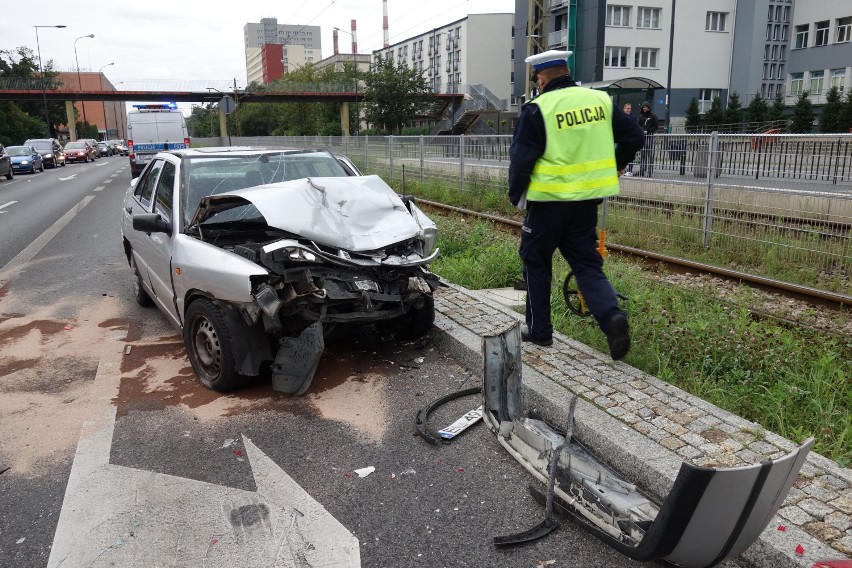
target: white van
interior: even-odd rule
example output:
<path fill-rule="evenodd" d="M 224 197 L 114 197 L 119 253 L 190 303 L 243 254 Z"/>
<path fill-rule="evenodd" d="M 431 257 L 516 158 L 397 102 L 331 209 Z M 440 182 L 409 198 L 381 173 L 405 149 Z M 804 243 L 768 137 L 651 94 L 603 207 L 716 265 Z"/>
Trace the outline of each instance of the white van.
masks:
<path fill-rule="evenodd" d="M 158 152 L 166 150 L 189 148 L 190 144 L 186 123 L 183 115 L 173 102 L 163 104 L 133 105 L 136 110 L 128 112 L 128 148 L 132 178 L 137 177 L 148 163 Z"/>

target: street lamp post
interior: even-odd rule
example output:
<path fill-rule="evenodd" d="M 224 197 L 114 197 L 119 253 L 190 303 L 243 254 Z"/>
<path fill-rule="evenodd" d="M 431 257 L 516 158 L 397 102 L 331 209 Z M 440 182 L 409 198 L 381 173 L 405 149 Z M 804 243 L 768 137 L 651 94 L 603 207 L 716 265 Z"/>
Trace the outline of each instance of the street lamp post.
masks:
<path fill-rule="evenodd" d="M 104 140 L 108 140 L 108 130 L 106 110 L 106 99 L 102 103 L 104 122 L 105 133 L 104 134 Z M 104 90 L 102 76 L 103 78 L 102 71 L 105 67 L 114 65 L 116 63 L 112 62 L 101 67 L 98 72 L 99 76 L 99 82 L 100 90 L 103 91 Z"/>
<path fill-rule="evenodd" d="M 358 104 L 358 70 L 357 55 L 353 51 L 352 55 L 355 77 L 355 115 L 356 119 L 355 124 L 355 135 L 359 135 L 360 123 L 360 118 Z M 355 43 L 355 36 L 350 32 L 348 32 L 337 27 L 334 27 L 335 30 L 350 35 L 353 39 L 353 46 Z"/>
<path fill-rule="evenodd" d="M 76 44 L 79 39 L 88 38 L 95 38 L 94 34 L 90 34 L 83 36 L 81 36 L 75 39 L 74 43 L 74 47 L 76 67 L 78 78 L 78 88 L 81 93 L 82 91 L 82 87 L 80 70 L 76 47 Z M 84 122 L 88 122 L 87 121 L 85 106 L 85 101 L 81 100 L 81 106 L 82 106 Z"/>
<path fill-rule="evenodd" d="M 40 45 L 38 35 L 38 28 L 65 28 L 65 25 L 57 25 L 41 26 L 37 25 L 32 27 L 34 27 L 36 31 L 38 55 L 39 61 L 39 70 L 41 81 L 41 85 L 43 97 L 44 113 L 47 129 L 48 137 L 53 137 L 53 129 L 49 117 L 45 86 L 45 80 L 40 51 Z"/>

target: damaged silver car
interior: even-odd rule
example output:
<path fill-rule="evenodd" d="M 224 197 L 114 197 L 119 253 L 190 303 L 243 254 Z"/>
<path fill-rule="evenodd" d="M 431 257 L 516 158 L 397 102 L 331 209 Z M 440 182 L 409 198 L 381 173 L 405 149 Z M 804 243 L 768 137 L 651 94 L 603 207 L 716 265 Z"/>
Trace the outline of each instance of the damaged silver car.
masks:
<path fill-rule="evenodd" d="M 159 154 L 127 190 L 121 222 L 124 249 L 133 274 L 134 295 L 139 305 L 156 305 L 182 333 L 192 367 L 205 387 L 226 392 L 244 385 L 248 378 L 270 369 L 274 389 L 292 395 L 304 393 L 309 387 L 324 347 L 325 338 L 349 324 L 371 322 L 400 339 L 415 339 L 427 333 L 434 321 L 433 293 L 440 281 L 427 267 L 437 257 L 435 224 L 409 199 L 402 199 L 378 176 L 361 176 L 349 159 L 326 152 L 219 148 L 178 150 Z"/>

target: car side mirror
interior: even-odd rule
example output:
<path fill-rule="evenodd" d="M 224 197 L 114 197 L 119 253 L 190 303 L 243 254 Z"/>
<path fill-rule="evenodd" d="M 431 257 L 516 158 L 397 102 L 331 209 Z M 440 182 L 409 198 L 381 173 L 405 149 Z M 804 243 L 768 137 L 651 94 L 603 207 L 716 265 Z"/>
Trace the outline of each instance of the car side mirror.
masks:
<path fill-rule="evenodd" d="M 157 213 L 153 213 L 149 214 L 138 214 L 133 216 L 132 223 L 134 230 L 142 231 L 148 233 L 169 233 L 171 230 L 171 226 L 169 222 L 162 219 L 161 215 Z"/>

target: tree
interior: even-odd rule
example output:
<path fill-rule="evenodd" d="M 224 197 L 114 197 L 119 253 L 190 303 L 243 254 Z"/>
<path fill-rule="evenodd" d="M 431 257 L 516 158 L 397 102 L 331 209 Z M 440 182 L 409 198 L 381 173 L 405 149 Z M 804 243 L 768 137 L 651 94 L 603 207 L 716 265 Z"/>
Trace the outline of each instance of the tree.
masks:
<path fill-rule="evenodd" d="M 1 111 L 4 116 L 14 116 L 15 120 L 0 120 L 0 139 L 11 140 L 13 144 L 21 144 L 26 138 L 44 137 L 48 136 L 44 115 L 44 104 L 42 100 L 12 102 Z M 31 49 L 23 46 L 13 50 L 0 50 L 0 77 L 11 77 L 23 80 L 39 90 L 42 84 L 38 71 L 38 65 Z M 64 104 L 60 102 L 48 102 L 48 118 L 51 130 L 55 131 L 56 125 L 66 123 Z M 46 90 L 56 89 L 59 84 L 52 59 L 44 64 L 44 86 Z"/>
<path fill-rule="evenodd" d="M 434 97 L 428 87 L 425 79 L 419 70 L 402 66 L 396 67 L 391 57 L 377 58 L 374 70 L 365 77 L 365 114 L 367 121 L 391 133 L 400 133 L 404 124 L 416 115 L 425 111 Z"/>
<path fill-rule="evenodd" d="M 843 112 L 843 105 L 840 92 L 837 86 L 833 86 L 827 91 L 826 98 L 826 102 L 822 107 L 819 119 L 820 132 L 825 133 L 833 133 L 842 132 L 842 127 L 841 116 Z"/>
<path fill-rule="evenodd" d="M 724 121 L 725 123 L 734 125 L 740 125 L 742 120 L 742 107 L 740 102 L 738 93 L 733 92 L 729 95 L 727 108 L 725 112 L 725 117 Z M 737 131 L 740 128 L 737 126 Z"/>
<path fill-rule="evenodd" d="M 701 117 L 697 98 L 693 97 L 690 102 L 689 106 L 686 110 L 685 123 L 686 132 L 696 132 L 699 128 Z"/>
<path fill-rule="evenodd" d="M 844 102 L 843 102 L 840 120 L 841 132 L 852 132 L 852 90 L 848 91 Z"/>
<path fill-rule="evenodd" d="M 795 133 L 807 133 L 811 131 L 814 118 L 812 105 L 808 95 L 808 91 L 802 91 L 794 107 L 792 120 L 790 126 L 790 132 Z"/>
<path fill-rule="evenodd" d="M 778 92 L 773 100 L 773 104 L 769 108 L 767 112 L 767 121 L 779 122 L 784 120 L 784 112 L 785 108 L 782 95 Z"/>
<path fill-rule="evenodd" d="M 721 99 L 718 96 L 713 98 L 710 108 L 704 115 L 705 125 L 708 131 L 718 130 L 719 126 L 725 122 L 725 113 L 722 107 Z"/>
<path fill-rule="evenodd" d="M 768 106 L 765 100 L 760 93 L 757 93 L 750 102 L 746 110 L 747 123 L 757 123 L 758 127 L 767 120 Z"/>

